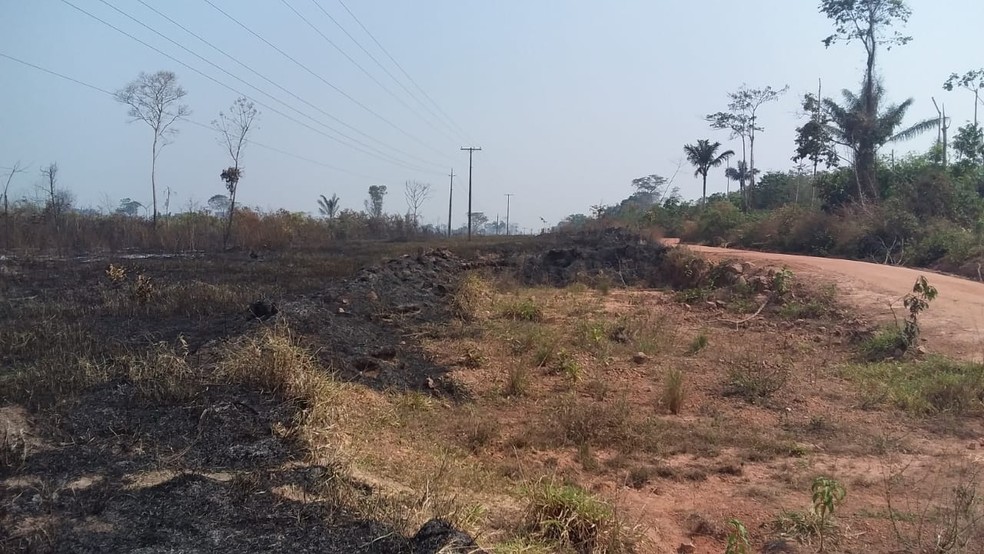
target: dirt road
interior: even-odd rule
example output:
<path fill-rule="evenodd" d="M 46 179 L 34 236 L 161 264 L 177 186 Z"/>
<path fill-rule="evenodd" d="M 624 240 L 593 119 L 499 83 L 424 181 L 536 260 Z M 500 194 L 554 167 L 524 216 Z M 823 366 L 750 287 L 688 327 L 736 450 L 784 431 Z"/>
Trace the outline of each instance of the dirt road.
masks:
<path fill-rule="evenodd" d="M 981 361 L 984 354 L 984 283 L 927 271 L 848 260 L 687 245 L 693 250 L 717 259 L 731 258 L 766 265 L 785 265 L 800 278 L 813 278 L 820 282 L 831 282 L 836 284 L 845 301 L 854 307 L 869 320 L 877 322 L 891 322 L 893 317 L 890 303 L 895 303 L 897 313 L 902 317 L 901 296 L 910 291 L 917 277 L 925 274 L 931 284 L 939 290 L 939 296 L 921 318 L 925 348 L 930 351 L 968 360 Z"/>

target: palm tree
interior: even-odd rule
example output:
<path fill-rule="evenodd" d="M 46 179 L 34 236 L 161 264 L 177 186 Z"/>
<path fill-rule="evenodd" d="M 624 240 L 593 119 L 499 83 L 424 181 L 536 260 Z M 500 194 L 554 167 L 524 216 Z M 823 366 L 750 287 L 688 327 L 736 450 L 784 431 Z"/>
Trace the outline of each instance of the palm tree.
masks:
<path fill-rule="evenodd" d="M 866 103 L 863 98 L 848 90 L 842 90 L 843 104 L 837 104 L 834 100 L 827 98 L 823 100 L 823 107 L 829 116 L 830 122 L 828 128 L 835 142 L 850 149 L 854 158 L 854 166 L 860 202 L 863 206 L 866 191 L 873 199 L 878 197 L 876 173 L 876 162 L 878 149 L 887 143 L 909 139 L 919 134 L 935 129 L 939 122 L 938 118 L 926 119 L 900 131 L 905 115 L 914 102 L 912 97 L 899 104 L 889 105 L 877 111 L 874 116 L 867 116 Z M 881 84 L 877 84 L 872 92 L 874 105 L 879 107 L 885 91 Z"/>
<path fill-rule="evenodd" d="M 700 139 L 695 146 L 690 144 L 683 146 L 687 159 L 696 169 L 694 176 L 702 176 L 703 180 L 703 186 L 702 203 L 706 205 L 707 191 L 707 178 L 709 170 L 713 167 L 718 167 L 735 154 L 732 150 L 728 150 L 720 154 L 716 153 L 721 146 L 720 142 L 709 143 L 711 141 L 704 139 Z"/>
<path fill-rule="evenodd" d="M 319 212 L 322 215 L 326 217 L 330 220 L 333 220 L 337 214 L 340 200 L 336 193 L 329 199 L 322 195 L 320 195 L 318 200 Z"/>

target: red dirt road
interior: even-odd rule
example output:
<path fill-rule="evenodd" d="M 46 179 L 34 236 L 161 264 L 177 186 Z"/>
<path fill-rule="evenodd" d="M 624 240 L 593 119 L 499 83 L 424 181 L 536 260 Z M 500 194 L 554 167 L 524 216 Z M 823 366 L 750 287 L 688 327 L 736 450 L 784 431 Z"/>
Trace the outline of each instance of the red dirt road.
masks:
<path fill-rule="evenodd" d="M 920 319 L 926 350 L 970 361 L 981 361 L 984 356 L 984 283 L 922 270 L 840 259 L 781 254 L 687 245 L 690 249 L 716 259 L 735 259 L 763 265 L 787 266 L 799 279 L 810 278 L 819 283 L 835 283 L 843 301 L 868 320 L 881 323 L 893 321 L 892 311 L 889 306 L 894 302 L 896 312 L 902 317 L 901 297 L 910 290 L 919 275 L 925 275 L 932 286 L 938 289 L 939 295 Z M 668 238 L 667 243 L 677 242 Z"/>

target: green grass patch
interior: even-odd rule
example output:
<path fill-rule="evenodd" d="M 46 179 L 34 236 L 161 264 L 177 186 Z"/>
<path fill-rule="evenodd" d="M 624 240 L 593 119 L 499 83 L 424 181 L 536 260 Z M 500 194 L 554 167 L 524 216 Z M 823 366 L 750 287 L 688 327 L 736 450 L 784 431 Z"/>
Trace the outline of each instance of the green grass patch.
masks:
<path fill-rule="evenodd" d="M 500 315 L 504 318 L 517 321 L 542 322 L 544 315 L 542 307 L 532 298 L 526 298 L 528 299 L 509 301 L 502 305 L 499 310 Z"/>
<path fill-rule="evenodd" d="M 860 355 L 862 359 L 869 362 L 880 361 L 895 357 L 906 351 L 908 346 L 901 329 L 894 327 L 887 327 L 882 329 L 871 337 L 866 339 L 860 343 L 859 348 Z"/>
<path fill-rule="evenodd" d="M 562 549 L 571 549 L 578 552 L 607 553 L 631 552 L 633 542 L 626 532 L 613 507 L 578 486 L 542 481 L 531 486 L 525 491 L 528 501 L 525 516 L 526 531 L 533 537 Z"/>
<path fill-rule="evenodd" d="M 844 371 L 845 376 L 861 385 L 866 405 L 872 406 L 886 403 L 916 415 L 932 415 L 946 413 L 959 415 L 980 412 L 984 398 L 984 364 L 952 361 L 941 358 L 932 358 L 924 361 L 912 362 L 887 362 L 850 365 Z"/>

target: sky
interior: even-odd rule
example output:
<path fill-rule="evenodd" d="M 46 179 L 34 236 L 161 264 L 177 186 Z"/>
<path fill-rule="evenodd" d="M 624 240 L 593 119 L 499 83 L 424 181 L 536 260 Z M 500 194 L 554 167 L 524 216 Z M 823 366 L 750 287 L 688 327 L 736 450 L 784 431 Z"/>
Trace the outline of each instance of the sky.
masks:
<path fill-rule="evenodd" d="M 463 225 L 467 212 L 468 153 L 459 148 L 474 145 L 473 211 L 506 218 L 506 194 L 512 194 L 510 219 L 524 229 L 538 229 L 596 205 L 616 203 L 631 193 L 631 179 L 653 173 L 672 178 L 686 199 L 700 196 L 700 183 L 683 159 L 683 145 L 705 137 L 740 152 L 740 144 L 707 126 L 705 115 L 727 108 L 727 93 L 741 87 L 791 87 L 781 101 L 762 107 L 755 166 L 762 171 L 791 169 L 800 98 L 822 80 L 825 96 L 859 87 L 865 54 L 860 44 L 824 46 L 821 41 L 833 31 L 813 0 L 681 1 L 649 0 L 426 0 L 191 0 L 0 0 L 0 53 L 110 92 L 120 89 L 142 72 L 175 71 L 192 114 L 158 161 L 159 201 L 169 187 L 172 212 L 203 205 L 212 195 L 225 193 L 218 173 L 231 162 L 208 125 L 241 94 L 255 101 L 260 115 L 244 157 L 238 200 L 249 206 L 316 213 L 318 195 L 339 195 L 343 208 L 362 209 L 369 185 L 386 184 L 385 211 L 405 213 L 404 183 L 411 180 L 432 184 L 433 195 L 423 206 L 423 222 L 446 224 L 450 170 L 454 170 L 454 226 Z M 14 178 L 10 197 L 35 196 L 41 165 L 58 162 L 62 186 L 72 191 L 81 207 L 108 208 L 129 197 L 149 205 L 152 131 L 143 123 L 128 121 L 126 109 L 111 96 L 0 56 L 0 168 L 20 162 L 30 170 Z M 913 15 L 904 31 L 915 38 L 909 45 L 881 52 L 879 62 L 889 101 L 915 98 L 909 122 L 936 116 L 931 97 L 946 105 L 955 129 L 973 116 L 973 95 L 941 90 L 948 75 L 984 66 L 978 39 L 984 4 L 979 0 L 909 0 Z M 936 135 L 889 147 L 899 153 L 928 148 Z M 722 170 L 709 177 L 709 194 L 726 189 Z M 232 57 L 224 55 L 146 7 L 150 6 Z M 142 41 L 145 45 L 73 8 L 69 2 Z"/>

